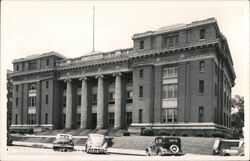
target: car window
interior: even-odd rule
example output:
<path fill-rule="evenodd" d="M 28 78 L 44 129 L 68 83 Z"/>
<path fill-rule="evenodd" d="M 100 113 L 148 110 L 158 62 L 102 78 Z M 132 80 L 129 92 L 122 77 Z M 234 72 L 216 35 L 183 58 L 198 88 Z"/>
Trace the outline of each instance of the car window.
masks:
<path fill-rule="evenodd" d="M 157 143 L 161 143 L 162 142 L 162 138 L 159 138 L 154 141 Z"/>

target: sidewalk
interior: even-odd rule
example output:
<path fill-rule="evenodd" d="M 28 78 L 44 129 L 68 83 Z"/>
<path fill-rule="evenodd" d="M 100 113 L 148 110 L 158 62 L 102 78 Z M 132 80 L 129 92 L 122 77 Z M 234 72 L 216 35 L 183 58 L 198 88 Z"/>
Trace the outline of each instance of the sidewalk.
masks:
<path fill-rule="evenodd" d="M 113 154 L 130 155 L 144 156 L 146 155 L 145 151 L 141 150 L 124 149 L 112 148 L 108 148 L 108 152 Z M 52 149 L 53 145 L 54 144 L 46 143 L 39 143 L 29 142 L 13 141 L 13 145 L 20 146 L 28 147 L 41 148 Z M 78 151 L 85 151 L 85 147 L 83 146 L 74 146 L 74 149 Z"/>

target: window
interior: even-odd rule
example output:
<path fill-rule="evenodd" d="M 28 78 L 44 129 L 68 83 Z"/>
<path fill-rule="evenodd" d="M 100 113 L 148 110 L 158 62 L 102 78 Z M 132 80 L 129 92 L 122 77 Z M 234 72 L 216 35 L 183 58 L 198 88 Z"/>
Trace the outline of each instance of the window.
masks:
<path fill-rule="evenodd" d="M 216 63 L 215 64 L 215 73 L 218 74 L 218 67 Z"/>
<path fill-rule="evenodd" d="M 140 69 L 139 72 L 139 78 L 143 78 L 143 69 Z"/>
<path fill-rule="evenodd" d="M 32 125 L 36 124 L 36 114 L 28 114 L 28 124 Z"/>
<path fill-rule="evenodd" d="M 78 127 L 80 127 L 81 121 L 81 114 L 78 113 L 76 117 L 77 128 Z"/>
<path fill-rule="evenodd" d="M 63 124 L 65 127 L 66 119 L 66 114 L 63 114 Z"/>
<path fill-rule="evenodd" d="M 46 95 L 46 100 L 45 101 L 47 105 L 48 103 L 48 95 Z"/>
<path fill-rule="evenodd" d="M 16 97 L 16 106 L 18 106 L 18 97 Z"/>
<path fill-rule="evenodd" d="M 48 113 L 45 113 L 45 124 L 48 124 Z"/>
<path fill-rule="evenodd" d="M 15 118 L 15 124 L 18 124 L 18 115 L 16 113 Z"/>
<path fill-rule="evenodd" d="M 144 49 L 144 41 L 142 41 L 144 40 L 140 41 L 140 50 Z"/>
<path fill-rule="evenodd" d="M 29 70 L 36 70 L 37 68 L 37 63 L 35 62 L 31 62 L 28 64 Z"/>
<path fill-rule="evenodd" d="M 216 82 L 214 85 L 214 95 L 217 96 L 218 94 L 218 86 Z"/>
<path fill-rule="evenodd" d="M 97 94 L 92 94 L 92 105 L 96 105 L 97 103 Z"/>
<path fill-rule="evenodd" d="M 18 93 L 18 87 L 20 86 L 16 85 L 16 90 Z"/>
<path fill-rule="evenodd" d="M 115 93 L 113 92 L 111 93 L 109 93 L 109 104 L 114 104 L 115 102 Z"/>
<path fill-rule="evenodd" d="M 46 66 L 49 66 L 49 59 L 47 59 L 46 62 Z"/>
<path fill-rule="evenodd" d="M 163 77 L 173 77 L 178 75 L 178 67 L 176 64 L 175 66 L 171 66 L 163 68 Z"/>
<path fill-rule="evenodd" d="M 178 44 L 178 35 L 173 35 L 175 36 L 164 36 L 163 39 L 163 47 L 172 47 Z"/>
<path fill-rule="evenodd" d="M 19 65 L 17 63 L 16 67 L 16 70 L 19 71 Z"/>
<path fill-rule="evenodd" d="M 132 103 L 133 99 L 132 101 L 133 93 L 132 91 L 127 91 L 127 103 Z"/>
<path fill-rule="evenodd" d="M 204 80 L 199 80 L 199 93 L 204 93 Z"/>
<path fill-rule="evenodd" d="M 199 109 L 199 122 L 203 122 L 204 120 L 204 110 L 203 106 L 200 106 Z"/>
<path fill-rule="evenodd" d="M 64 96 L 63 99 L 63 107 L 66 107 L 66 96 Z"/>
<path fill-rule="evenodd" d="M 205 39 L 205 29 L 201 29 L 200 32 L 200 39 Z"/>
<path fill-rule="evenodd" d="M 36 90 L 36 84 L 31 84 L 30 86 L 30 90 Z"/>
<path fill-rule="evenodd" d="M 81 95 L 78 95 L 77 98 L 77 104 L 78 106 L 81 105 Z"/>
<path fill-rule="evenodd" d="M 46 81 L 46 88 L 49 88 L 49 83 L 50 82 Z"/>
<path fill-rule="evenodd" d="M 36 107 L 36 97 L 29 97 L 29 103 L 30 107 Z"/>
<path fill-rule="evenodd" d="M 139 97 L 143 97 L 143 86 L 139 86 Z"/>
<path fill-rule="evenodd" d="M 177 122 L 177 109 L 166 109 L 166 114 L 167 118 L 166 119 L 167 123 L 172 123 Z"/>
<path fill-rule="evenodd" d="M 217 123 L 217 111 L 215 107 L 214 110 L 214 122 Z"/>
<path fill-rule="evenodd" d="M 139 109 L 139 123 L 142 123 L 142 109 Z"/>
<path fill-rule="evenodd" d="M 108 113 L 108 122 L 109 126 L 114 126 L 114 113 L 112 112 L 113 113 Z"/>
<path fill-rule="evenodd" d="M 126 121 L 127 125 L 130 125 L 132 122 L 132 112 L 126 112 Z"/>
<path fill-rule="evenodd" d="M 167 84 L 163 85 L 163 97 L 162 95 L 163 99 L 173 98 L 177 98 L 178 86 L 177 84 Z"/>
<path fill-rule="evenodd" d="M 199 64 L 199 71 L 202 71 L 203 73 L 205 66 L 205 62 L 204 61 L 200 61 Z"/>

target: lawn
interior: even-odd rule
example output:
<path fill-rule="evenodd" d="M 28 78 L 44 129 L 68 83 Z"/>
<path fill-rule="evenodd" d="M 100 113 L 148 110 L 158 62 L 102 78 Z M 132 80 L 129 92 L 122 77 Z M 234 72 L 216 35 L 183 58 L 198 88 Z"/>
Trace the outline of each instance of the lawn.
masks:
<path fill-rule="evenodd" d="M 214 142 L 216 138 L 196 137 L 181 137 L 182 147 L 183 152 L 185 153 L 202 154 L 209 155 L 212 153 L 212 149 Z M 145 150 L 147 146 L 151 145 L 154 140 L 155 137 L 151 136 L 126 136 L 122 137 L 114 137 L 112 140 L 112 148 L 131 149 L 141 150 Z M 14 140 L 18 141 L 22 141 L 38 143 L 53 143 L 53 142 L 55 138 L 43 138 L 25 137 L 19 138 L 21 137 L 15 137 Z M 74 139 L 75 145 L 84 145 L 86 139 L 82 139 L 76 138 Z"/>

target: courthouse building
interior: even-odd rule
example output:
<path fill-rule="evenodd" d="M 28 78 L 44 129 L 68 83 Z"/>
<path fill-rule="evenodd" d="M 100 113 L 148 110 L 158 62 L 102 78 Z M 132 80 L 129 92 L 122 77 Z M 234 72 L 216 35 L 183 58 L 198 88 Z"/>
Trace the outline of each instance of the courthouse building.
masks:
<path fill-rule="evenodd" d="M 13 81 L 13 91 L 12 128 L 82 128 L 91 129 L 128 128 L 130 132 L 139 133 L 143 128 L 164 129 L 168 130 L 171 134 L 176 133 L 181 134 L 186 133 L 192 135 L 219 131 L 230 132 L 230 121 L 231 107 L 230 103 L 231 89 L 234 85 L 236 77 L 230 52 L 227 41 L 219 29 L 216 19 L 212 18 L 198 21 L 187 24 L 181 24 L 164 27 L 157 30 L 134 34 L 132 38 L 134 44 L 132 48 L 121 49 L 108 52 L 95 52 L 76 58 L 67 58 L 56 52 L 51 52 L 38 55 L 32 55 L 25 58 L 16 59 L 12 62 L 14 68 L 11 77 Z"/>

